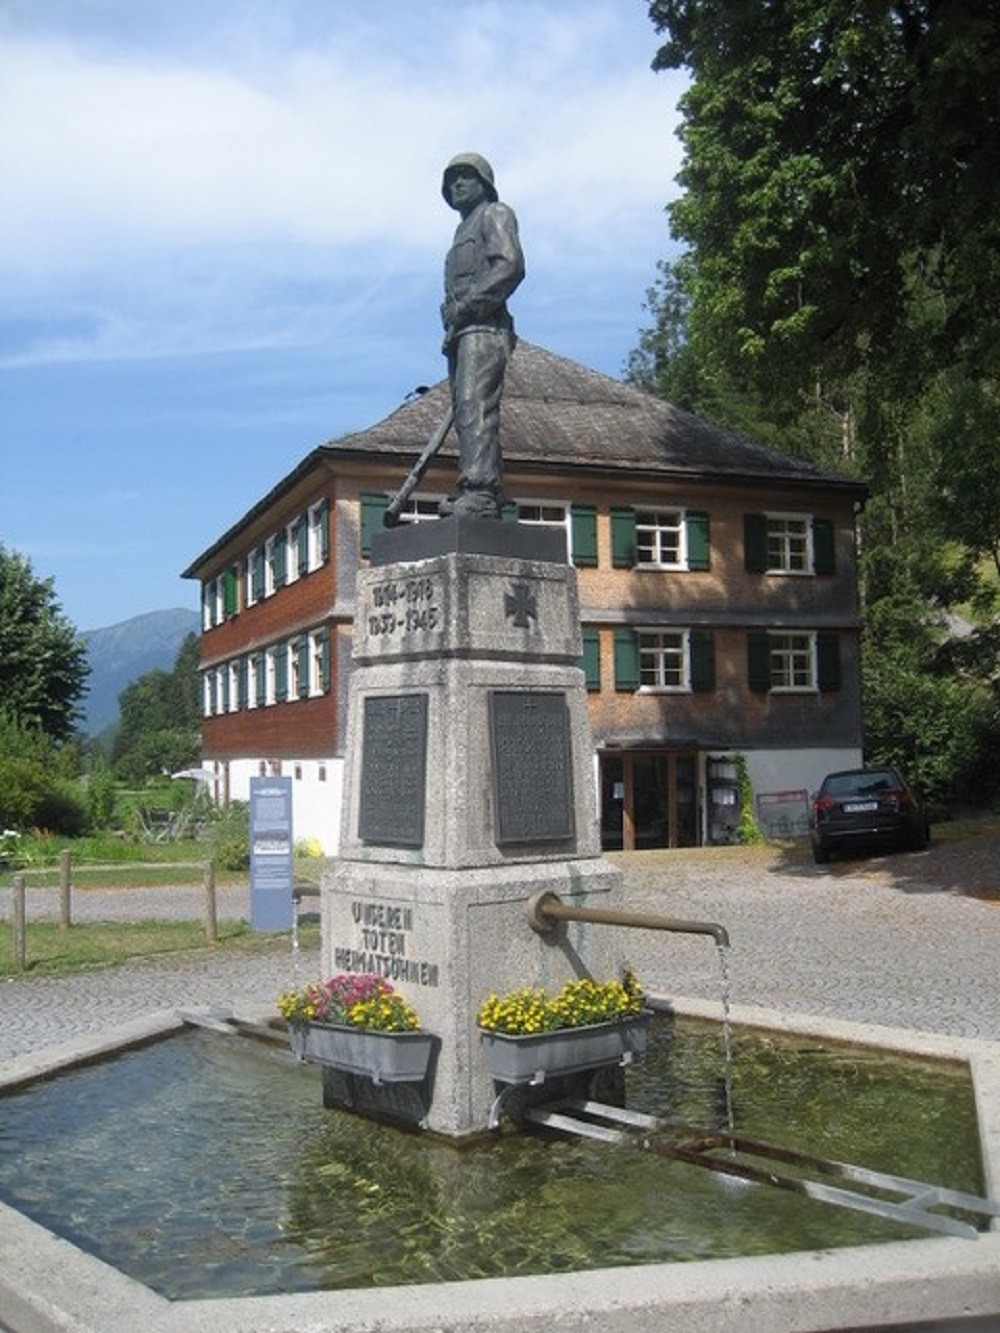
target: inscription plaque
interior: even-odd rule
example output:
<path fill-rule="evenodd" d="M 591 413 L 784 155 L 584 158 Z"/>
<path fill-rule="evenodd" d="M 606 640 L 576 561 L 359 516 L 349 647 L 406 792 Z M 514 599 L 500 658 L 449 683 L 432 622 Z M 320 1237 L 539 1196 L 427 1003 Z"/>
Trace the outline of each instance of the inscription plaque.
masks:
<path fill-rule="evenodd" d="M 389 696 L 371 696 L 364 700 L 358 836 L 363 841 L 377 845 L 421 847 L 424 839 L 428 695 L 424 693 Z"/>
<path fill-rule="evenodd" d="M 573 792 L 569 714 L 565 695 L 557 692 L 490 691 L 490 715 L 497 845 L 566 841 L 574 836 Z"/>

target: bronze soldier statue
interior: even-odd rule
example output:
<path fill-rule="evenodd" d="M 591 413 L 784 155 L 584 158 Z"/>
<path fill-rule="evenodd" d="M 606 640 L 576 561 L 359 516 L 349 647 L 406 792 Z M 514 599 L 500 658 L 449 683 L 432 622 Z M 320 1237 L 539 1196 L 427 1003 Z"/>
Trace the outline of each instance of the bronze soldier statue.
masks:
<path fill-rule="evenodd" d="M 462 216 L 445 263 L 445 297 L 441 308 L 444 331 L 443 351 L 447 357 L 455 427 L 459 442 L 458 495 L 441 503 L 440 514 L 499 518 L 503 501 L 502 462 L 499 434 L 500 405 L 507 362 L 515 344 L 514 325 L 505 303 L 524 277 L 525 268 L 514 211 L 499 201 L 490 164 L 477 153 L 461 153 L 450 161 L 443 174 L 442 192 L 446 202 Z"/>

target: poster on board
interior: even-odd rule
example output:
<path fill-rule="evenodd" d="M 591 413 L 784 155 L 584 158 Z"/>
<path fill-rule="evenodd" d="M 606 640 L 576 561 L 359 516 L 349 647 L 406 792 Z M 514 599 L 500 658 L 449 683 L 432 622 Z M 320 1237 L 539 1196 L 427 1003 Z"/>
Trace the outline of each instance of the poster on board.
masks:
<path fill-rule="evenodd" d="M 257 931 L 282 931 L 291 929 L 293 922 L 293 866 L 292 783 L 289 777 L 259 777 L 250 779 L 250 840 L 251 928 Z"/>

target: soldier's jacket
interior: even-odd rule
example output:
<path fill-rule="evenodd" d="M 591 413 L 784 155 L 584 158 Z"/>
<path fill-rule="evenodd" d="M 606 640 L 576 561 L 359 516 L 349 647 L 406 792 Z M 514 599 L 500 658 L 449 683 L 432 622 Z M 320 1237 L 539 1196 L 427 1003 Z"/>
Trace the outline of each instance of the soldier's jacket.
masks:
<path fill-rule="evenodd" d="M 445 261 L 445 300 L 441 308 L 447 342 L 472 329 L 512 330 L 513 322 L 506 307 L 507 299 L 523 279 L 525 271 L 524 259 L 519 240 L 517 221 L 513 210 L 503 203 L 485 201 L 457 226 L 454 239 Z"/>

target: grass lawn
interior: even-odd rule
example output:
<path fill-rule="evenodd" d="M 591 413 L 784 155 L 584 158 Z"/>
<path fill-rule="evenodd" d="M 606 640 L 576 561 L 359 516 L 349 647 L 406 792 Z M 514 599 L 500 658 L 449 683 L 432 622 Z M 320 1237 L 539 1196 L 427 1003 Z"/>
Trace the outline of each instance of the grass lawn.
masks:
<path fill-rule="evenodd" d="M 74 925 L 66 932 L 56 922 L 28 922 L 26 934 L 26 970 L 21 972 L 14 967 L 12 925 L 8 922 L 0 922 L 0 978 L 57 975 L 89 968 L 116 965 L 135 959 L 182 952 L 213 951 L 260 953 L 289 948 L 289 934 L 254 933 L 244 921 L 219 921 L 219 943 L 210 945 L 206 939 L 203 925 L 198 922 L 155 921 L 90 923 Z M 300 927 L 300 941 L 303 947 L 315 946 L 319 937 L 319 927 L 311 923 Z"/>

